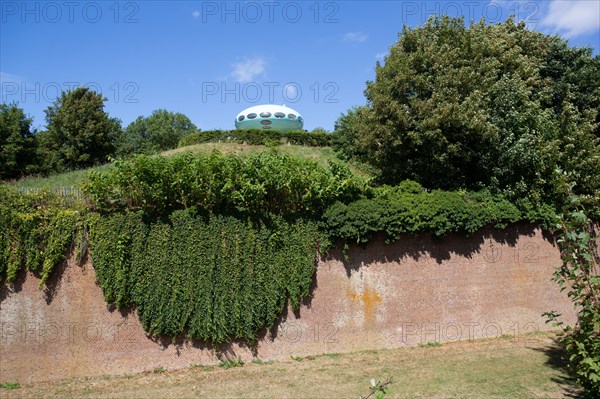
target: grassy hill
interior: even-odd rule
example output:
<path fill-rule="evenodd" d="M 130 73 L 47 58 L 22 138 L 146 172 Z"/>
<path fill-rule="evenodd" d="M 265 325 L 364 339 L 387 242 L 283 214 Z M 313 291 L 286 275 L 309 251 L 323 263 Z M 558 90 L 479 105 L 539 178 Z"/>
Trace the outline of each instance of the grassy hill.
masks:
<path fill-rule="evenodd" d="M 163 152 L 161 155 L 166 156 L 171 156 L 187 152 L 199 154 L 206 154 L 216 150 L 224 154 L 233 154 L 242 156 L 257 152 L 267 151 L 272 148 L 294 157 L 312 159 L 325 166 L 328 161 L 338 159 L 333 149 L 329 147 L 310 147 L 294 145 L 282 145 L 274 147 L 270 147 L 261 145 L 251 145 L 236 143 L 222 142 L 224 143 L 207 143 L 188 146 L 175 149 Z M 46 177 L 32 176 L 23 178 L 10 183 L 15 187 L 30 188 L 48 188 L 52 189 L 68 187 L 76 187 L 84 180 L 90 170 L 98 170 L 110 168 L 110 163 L 99 167 L 84 169 L 53 175 Z M 350 165 L 351 170 L 355 173 L 361 176 L 367 177 L 368 173 L 354 165 Z"/>

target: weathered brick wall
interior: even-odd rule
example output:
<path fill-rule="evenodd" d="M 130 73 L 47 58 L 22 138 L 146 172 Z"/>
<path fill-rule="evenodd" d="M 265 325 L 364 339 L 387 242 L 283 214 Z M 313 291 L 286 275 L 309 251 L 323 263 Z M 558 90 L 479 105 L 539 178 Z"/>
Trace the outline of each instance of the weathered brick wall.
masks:
<path fill-rule="evenodd" d="M 504 231 L 486 230 L 470 237 L 451 235 L 441 240 L 432 240 L 427 235 L 409 236 L 389 246 L 377 239 L 367 247 L 351 247 L 347 263 L 339 250 L 325 255 L 319 264 L 312 295 L 297 314 L 289 311 L 273 331 L 265 332 L 255 349 L 237 343 L 215 347 L 196 342 L 153 341 L 145 335 L 135 313 L 124 314 L 108 308 L 97 285 L 93 268 L 88 262 L 82 268 L 70 262 L 57 273 L 48 290 L 38 290 L 38 278 L 24 273 L 16 287 L 0 292 L 0 381 L 36 381 L 78 376 L 139 372 L 160 367 L 177 368 L 195 364 L 210 364 L 226 358 L 250 359 L 255 356 L 265 359 L 287 358 L 291 355 L 302 355 L 393 347 L 437 341 L 464 340 L 508 334 L 515 335 L 547 329 L 542 313 L 551 309 L 567 315 L 567 322 L 574 322 L 574 312 L 566 297 L 550 279 L 556 266 L 560 264 L 559 252 L 552 239 L 543 236 L 540 230 L 525 226 L 516 226 Z"/>

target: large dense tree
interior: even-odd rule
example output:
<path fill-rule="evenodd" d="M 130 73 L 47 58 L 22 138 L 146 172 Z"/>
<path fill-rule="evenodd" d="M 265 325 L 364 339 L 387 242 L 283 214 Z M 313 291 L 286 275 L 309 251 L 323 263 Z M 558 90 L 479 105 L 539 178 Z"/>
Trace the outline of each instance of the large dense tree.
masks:
<path fill-rule="evenodd" d="M 83 87 L 64 92 L 46 111 L 47 130 L 40 135 L 40 153 L 49 171 L 63 171 L 92 166 L 106 162 L 109 156 L 114 154 L 116 142 L 121 134 L 121 125 L 118 119 L 110 117 L 104 109 L 105 97 L 87 88 Z"/>
<path fill-rule="evenodd" d="M 372 165 L 379 171 L 379 180 L 384 183 L 396 183 L 405 179 L 414 179 L 429 188 L 486 188 L 503 193 L 514 199 L 526 197 L 534 201 L 551 201 L 554 195 L 554 169 L 560 168 L 568 172 L 577 183 L 578 193 L 598 200 L 600 181 L 600 152 L 597 139 L 600 96 L 600 57 L 592 57 L 590 49 L 571 49 L 562 38 L 532 31 L 510 19 L 501 24 L 489 25 L 483 21 L 466 26 L 463 19 L 435 16 L 419 28 L 404 28 L 382 64 L 377 63 L 375 80 L 366 84 L 367 106 L 354 109 L 339 119 L 337 124 L 344 153 Z"/>
<path fill-rule="evenodd" d="M 146 117 L 140 116 L 126 128 L 120 148 L 120 153 L 125 154 L 134 152 L 139 153 L 153 153 L 177 147 L 182 138 L 198 130 L 188 117 L 181 113 L 172 112 L 162 109 L 154 110 L 150 116 Z"/>
<path fill-rule="evenodd" d="M 32 119 L 26 116 L 23 110 L 15 104 L 0 104 L 0 179 L 5 179 L 16 178 L 21 176 L 32 170 L 35 156 L 36 141 L 31 127 Z"/>

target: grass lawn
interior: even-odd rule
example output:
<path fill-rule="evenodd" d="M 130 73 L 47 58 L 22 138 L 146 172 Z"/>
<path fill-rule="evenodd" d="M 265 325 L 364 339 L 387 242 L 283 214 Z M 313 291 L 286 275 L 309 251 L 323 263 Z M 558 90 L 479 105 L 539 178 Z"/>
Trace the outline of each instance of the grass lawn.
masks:
<path fill-rule="evenodd" d="M 31 188 L 54 188 L 77 187 L 84 179 L 89 171 L 94 170 L 101 170 L 109 168 L 110 164 L 101 166 L 52 175 L 46 177 L 32 176 L 26 177 L 9 183 L 16 187 Z"/>
<path fill-rule="evenodd" d="M 183 370 L 165 370 L 161 368 L 146 373 L 113 377 L 103 376 L 34 384 L 21 384 L 17 389 L 0 389 L 0 396 L 4 398 L 33 397 L 68 398 L 74 397 L 107 398 L 186 398 L 191 397 L 278 398 L 356 398 L 369 394 L 369 381 L 373 378 L 383 380 L 392 376 L 391 392 L 385 398 L 554 398 L 577 397 L 579 390 L 565 369 L 565 353 L 556 345 L 553 334 L 536 334 L 524 336 L 443 344 L 439 347 L 421 347 L 299 357 L 283 361 L 264 363 L 259 361 L 240 365 L 232 362 L 210 367 L 197 365 Z"/>
<path fill-rule="evenodd" d="M 269 147 L 261 145 L 251 145 L 228 142 L 226 143 L 207 143 L 187 146 L 164 152 L 162 154 L 168 156 L 184 152 L 201 153 L 209 153 L 215 149 L 225 154 L 245 155 L 257 152 L 265 151 L 270 148 L 274 148 L 283 153 L 298 158 L 305 158 L 314 160 L 325 167 L 329 161 L 338 160 L 335 151 L 329 147 L 313 147 L 294 145 L 280 145 L 275 147 Z M 369 177 L 368 173 L 362 169 L 352 164 L 348 164 L 353 173 L 363 177 Z"/>

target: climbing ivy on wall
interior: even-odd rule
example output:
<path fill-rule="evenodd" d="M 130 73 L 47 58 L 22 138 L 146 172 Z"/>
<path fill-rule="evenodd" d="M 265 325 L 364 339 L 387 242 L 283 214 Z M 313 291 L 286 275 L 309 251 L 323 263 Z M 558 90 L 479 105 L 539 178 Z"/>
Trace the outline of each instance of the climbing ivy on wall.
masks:
<path fill-rule="evenodd" d="M 284 309 L 288 299 L 294 309 L 298 309 L 302 298 L 308 295 L 315 268 L 319 233 L 315 223 L 299 220 L 292 223 L 277 218 L 268 224 L 229 216 L 198 213 L 195 208 L 173 212 L 167 221 L 144 221 L 141 213 L 127 213 L 93 218 L 90 230 L 90 241 L 92 261 L 106 300 L 122 309 L 133 305 L 146 331 L 154 335 L 176 336 L 184 333 L 191 338 L 218 343 L 237 339 L 254 342 L 260 329 L 272 326 Z"/>
<path fill-rule="evenodd" d="M 0 281 L 4 280 L 10 283 L 15 280 L 19 271 L 24 268 L 38 274 L 41 278 L 39 286 L 43 286 L 57 265 L 64 261 L 80 230 L 83 229 L 83 218 L 77 207 L 62 198 L 44 191 L 32 196 L 24 196 L 4 186 L 0 186 Z"/>

